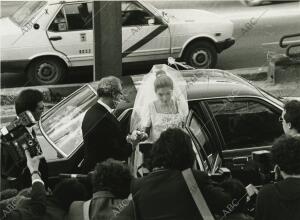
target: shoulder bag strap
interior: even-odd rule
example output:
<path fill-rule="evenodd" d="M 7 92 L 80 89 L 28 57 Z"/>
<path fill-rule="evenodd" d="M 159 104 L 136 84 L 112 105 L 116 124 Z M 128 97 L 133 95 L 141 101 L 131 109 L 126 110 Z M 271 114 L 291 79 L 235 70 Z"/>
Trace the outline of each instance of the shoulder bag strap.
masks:
<path fill-rule="evenodd" d="M 190 168 L 183 171 L 182 170 L 182 174 L 190 192 L 195 203 L 199 211 L 201 216 L 206 220 L 215 220 L 201 192 L 196 181 L 191 169 Z"/>
<path fill-rule="evenodd" d="M 90 219 L 89 216 L 89 211 L 91 200 L 87 200 L 89 201 L 84 202 L 83 207 L 83 220 L 89 220 Z"/>

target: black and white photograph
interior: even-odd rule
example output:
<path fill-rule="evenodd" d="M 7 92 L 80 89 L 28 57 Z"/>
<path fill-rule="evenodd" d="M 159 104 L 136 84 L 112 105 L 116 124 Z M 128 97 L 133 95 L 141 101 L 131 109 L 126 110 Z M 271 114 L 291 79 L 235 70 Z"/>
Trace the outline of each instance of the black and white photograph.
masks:
<path fill-rule="evenodd" d="M 0 124 L 1 158 L 0 219 L 7 220 L 300 220 L 300 0 L 102 0 L 74 0 L 22 1 L 0 0 L 0 73 L 1 93 Z"/>

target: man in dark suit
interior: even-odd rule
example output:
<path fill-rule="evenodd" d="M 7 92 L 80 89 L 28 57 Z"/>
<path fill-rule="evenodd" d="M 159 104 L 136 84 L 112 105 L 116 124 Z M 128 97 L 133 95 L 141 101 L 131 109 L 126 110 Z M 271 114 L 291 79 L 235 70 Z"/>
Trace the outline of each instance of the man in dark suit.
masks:
<path fill-rule="evenodd" d="M 101 162 L 109 158 L 113 158 L 117 160 L 127 160 L 130 156 L 132 152 L 132 148 L 126 141 L 126 135 L 122 132 L 119 121 L 117 119 L 112 113 L 113 109 L 116 107 L 120 100 L 122 87 L 119 79 L 115 77 L 111 76 L 100 79 L 97 91 L 99 98 L 96 104 L 89 109 L 85 115 L 82 125 L 82 132 L 83 136 L 85 153 L 84 154 L 84 159 L 82 167 L 82 172 L 86 173 L 94 169 L 96 163 Z"/>

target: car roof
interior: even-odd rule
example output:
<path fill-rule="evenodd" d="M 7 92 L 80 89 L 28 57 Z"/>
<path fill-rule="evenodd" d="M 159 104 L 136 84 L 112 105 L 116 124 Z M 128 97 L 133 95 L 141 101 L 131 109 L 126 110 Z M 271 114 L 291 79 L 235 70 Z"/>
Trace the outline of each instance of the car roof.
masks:
<path fill-rule="evenodd" d="M 182 75 L 186 81 L 187 85 L 187 92 L 189 100 L 202 99 L 216 98 L 221 97 L 238 97 L 253 96 L 264 97 L 262 93 L 255 87 L 245 80 L 229 72 L 221 70 L 215 69 L 199 69 L 195 70 L 188 70 L 180 71 Z M 143 79 L 143 75 L 137 75 L 131 77 L 137 89 L 138 89 L 142 79 Z"/>

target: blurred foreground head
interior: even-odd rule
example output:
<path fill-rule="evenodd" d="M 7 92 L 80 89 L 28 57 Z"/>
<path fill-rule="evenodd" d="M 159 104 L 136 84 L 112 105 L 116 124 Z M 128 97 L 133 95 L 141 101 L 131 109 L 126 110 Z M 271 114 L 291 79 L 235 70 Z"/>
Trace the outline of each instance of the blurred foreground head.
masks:
<path fill-rule="evenodd" d="M 96 165 L 95 170 L 93 174 L 92 180 L 93 184 L 93 190 L 94 192 L 101 191 L 109 191 L 115 196 L 120 199 L 124 199 L 128 197 L 130 193 L 130 189 L 131 181 L 132 177 L 128 167 L 123 163 L 123 162 L 112 159 L 107 159 L 107 160 L 103 162 Z"/>
<path fill-rule="evenodd" d="M 66 211 L 68 211 L 69 208 L 72 202 L 77 201 L 85 201 L 87 196 L 87 192 L 85 186 L 76 179 L 65 179 L 56 185 L 56 186 L 53 192 L 53 197 L 60 207 Z"/>
<path fill-rule="evenodd" d="M 192 168 L 195 160 L 195 156 L 194 152 L 192 148 L 192 143 L 191 139 L 187 133 L 181 129 L 177 128 L 169 128 L 161 134 L 158 140 L 154 143 L 151 154 L 151 165 L 154 169 L 154 167 L 162 167 L 168 169 L 173 169 L 182 171 L 188 168 Z"/>
<path fill-rule="evenodd" d="M 284 135 L 277 139 L 274 143 L 271 151 L 273 160 L 275 164 L 279 166 L 280 170 L 285 174 L 290 175 L 300 175 L 300 137 L 298 136 L 288 136 Z"/>

